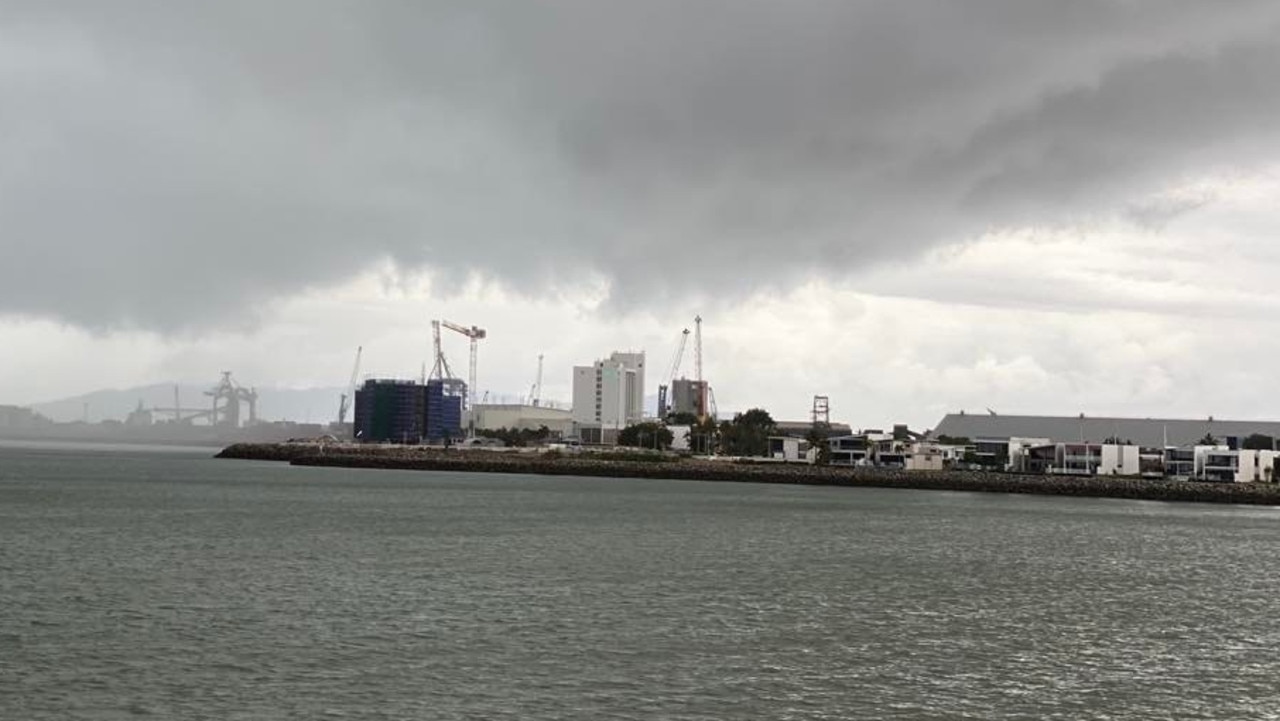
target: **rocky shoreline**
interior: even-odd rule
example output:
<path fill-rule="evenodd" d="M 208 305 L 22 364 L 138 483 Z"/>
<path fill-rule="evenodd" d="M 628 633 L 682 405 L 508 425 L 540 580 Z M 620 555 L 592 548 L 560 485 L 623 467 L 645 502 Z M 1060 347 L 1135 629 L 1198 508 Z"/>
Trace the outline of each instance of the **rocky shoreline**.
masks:
<path fill-rule="evenodd" d="M 1071 496 L 1166 501 L 1280 505 L 1280 484 L 1179 482 L 1113 477 L 1065 477 L 965 471 L 909 472 L 886 469 L 872 469 L 695 460 L 601 460 L 588 455 L 558 457 L 527 453 L 345 445 L 283 444 L 233 444 L 217 454 L 218 458 L 288 462 L 294 465 L 354 468 L 659 479 L 913 489 Z"/>

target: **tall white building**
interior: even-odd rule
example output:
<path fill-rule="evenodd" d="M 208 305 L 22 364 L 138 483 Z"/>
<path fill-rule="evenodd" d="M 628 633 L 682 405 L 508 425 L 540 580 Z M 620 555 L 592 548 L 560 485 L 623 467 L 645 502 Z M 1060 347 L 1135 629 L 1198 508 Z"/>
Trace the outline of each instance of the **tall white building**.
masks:
<path fill-rule="evenodd" d="M 641 352 L 613 352 L 608 359 L 596 361 L 592 366 L 574 366 L 572 419 L 586 442 L 610 442 L 617 431 L 641 421 L 643 417 L 645 378 L 645 354 Z"/>

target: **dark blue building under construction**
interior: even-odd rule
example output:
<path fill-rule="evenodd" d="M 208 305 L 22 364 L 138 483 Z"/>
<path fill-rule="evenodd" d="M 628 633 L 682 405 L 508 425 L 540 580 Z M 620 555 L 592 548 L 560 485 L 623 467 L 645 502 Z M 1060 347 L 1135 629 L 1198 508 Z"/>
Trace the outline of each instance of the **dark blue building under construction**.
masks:
<path fill-rule="evenodd" d="M 368 379 L 355 393 L 354 431 L 356 439 L 362 442 L 384 442 L 410 444 L 426 443 L 442 443 L 462 437 L 462 415 L 466 384 L 456 379 L 430 380 L 425 385 L 411 380 L 383 379 Z"/>

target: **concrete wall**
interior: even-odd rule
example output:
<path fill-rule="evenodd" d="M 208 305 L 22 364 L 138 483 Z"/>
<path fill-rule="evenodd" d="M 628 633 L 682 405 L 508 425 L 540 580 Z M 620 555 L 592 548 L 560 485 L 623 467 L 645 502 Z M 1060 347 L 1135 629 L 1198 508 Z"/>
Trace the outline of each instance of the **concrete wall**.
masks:
<path fill-rule="evenodd" d="M 573 378 L 573 400 L 572 419 L 575 423 L 586 425 L 597 424 L 607 429 L 619 429 L 643 421 L 644 367 L 644 352 L 620 353 L 615 352 L 606 360 L 597 361 L 593 366 L 575 366 Z"/>
<path fill-rule="evenodd" d="M 594 366 L 575 366 L 573 370 L 572 389 L 572 404 L 571 417 L 574 422 L 586 424 L 596 422 L 597 416 L 595 406 L 596 398 L 595 386 L 596 382 L 596 371 Z"/>
<path fill-rule="evenodd" d="M 1139 447 L 1132 445 L 1120 445 L 1104 444 L 1101 448 L 1101 460 L 1098 470 L 1098 475 L 1136 475 L 1140 474 Z"/>
<path fill-rule="evenodd" d="M 641 422 L 644 414 L 645 363 L 645 354 L 642 350 L 638 352 L 613 352 L 609 360 L 615 363 L 631 375 L 622 379 L 624 384 L 622 406 L 622 413 L 625 420 L 624 426 Z"/>
<path fill-rule="evenodd" d="M 946 456 L 942 449 L 936 448 L 923 447 L 915 450 L 906 457 L 905 469 L 909 471 L 932 470 L 940 471 L 944 469 Z"/>
<path fill-rule="evenodd" d="M 1238 463 L 1235 482 L 1268 482 L 1273 480 L 1276 466 L 1276 459 L 1280 452 L 1267 450 L 1243 450 L 1236 452 Z"/>
<path fill-rule="evenodd" d="M 771 454 L 774 459 L 796 462 L 795 461 L 807 460 L 806 455 L 808 448 L 808 443 L 802 439 L 791 437 L 771 437 L 770 442 Z"/>
<path fill-rule="evenodd" d="M 544 425 L 553 431 L 565 435 L 571 433 L 573 422 L 571 412 L 563 409 L 517 404 L 481 404 L 474 408 L 477 429 L 495 430 L 502 428 L 535 430 Z"/>
<path fill-rule="evenodd" d="M 688 451 L 691 447 L 691 440 L 690 436 L 691 430 L 691 426 L 685 425 L 672 425 L 667 427 L 673 436 L 671 449 L 675 451 Z"/>

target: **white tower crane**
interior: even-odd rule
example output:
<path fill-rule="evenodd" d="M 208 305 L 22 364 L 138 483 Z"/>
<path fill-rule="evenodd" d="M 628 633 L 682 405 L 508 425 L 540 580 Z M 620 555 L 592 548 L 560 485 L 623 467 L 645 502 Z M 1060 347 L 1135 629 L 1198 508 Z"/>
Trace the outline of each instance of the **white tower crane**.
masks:
<path fill-rule="evenodd" d="M 486 338 L 488 334 L 485 330 L 475 326 L 468 327 L 445 320 L 441 320 L 439 324 L 449 329 L 468 337 L 470 341 L 470 363 L 468 381 L 468 409 L 474 409 L 477 393 L 476 382 L 477 372 L 477 344 L 478 340 Z M 474 419 L 471 424 L 471 432 L 474 433 Z"/>
<path fill-rule="evenodd" d="M 355 388 L 357 382 L 362 355 L 362 346 L 358 346 L 352 371 L 349 382 L 345 391 L 341 396 L 337 422 L 340 427 L 345 421 L 347 412 L 351 407 L 354 398 Z"/>
<path fill-rule="evenodd" d="M 443 353 L 441 341 L 440 321 L 431 320 L 433 345 L 433 366 L 429 378 L 435 380 L 442 380 L 455 378 L 451 370 Z"/>

